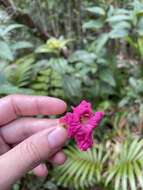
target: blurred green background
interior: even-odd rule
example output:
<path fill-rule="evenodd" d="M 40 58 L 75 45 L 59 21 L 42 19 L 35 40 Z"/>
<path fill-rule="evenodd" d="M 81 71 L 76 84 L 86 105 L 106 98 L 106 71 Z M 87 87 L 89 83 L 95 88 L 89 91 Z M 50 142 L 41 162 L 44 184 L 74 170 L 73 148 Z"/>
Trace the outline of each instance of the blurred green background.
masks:
<path fill-rule="evenodd" d="M 65 152 L 68 156 L 68 160 L 63 166 L 55 167 L 49 164 L 49 176 L 45 179 L 38 179 L 31 173 L 28 174 L 12 188 L 15 190 L 111 190 L 139 190 L 143 189 L 143 141 L 142 137 L 143 133 L 143 0 L 30 0 L 0 0 L 0 93 L 1 97 L 14 93 L 54 96 L 64 99 L 67 103 L 70 109 L 72 105 L 77 105 L 81 100 L 85 99 L 91 101 L 95 110 L 104 110 L 107 114 L 99 128 L 94 133 L 95 144 L 93 148 L 86 152 L 79 152 L 72 141 L 65 146 Z"/>

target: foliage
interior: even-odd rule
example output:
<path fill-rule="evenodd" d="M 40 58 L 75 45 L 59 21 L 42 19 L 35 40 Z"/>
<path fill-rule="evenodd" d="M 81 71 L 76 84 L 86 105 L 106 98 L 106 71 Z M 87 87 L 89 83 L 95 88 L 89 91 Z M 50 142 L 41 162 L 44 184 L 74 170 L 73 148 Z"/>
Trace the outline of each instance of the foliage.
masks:
<path fill-rule="evenodd" d="M 82 189 L 86 189 L 92 186 L 95 186 L 105 188 L 112 189 L 114 185 L 114 190 L 126 190 L 130 187 L 133 190 L 143 188 L 143 176 L 142 172 L 143 168 L 143 163 L 142 159 L 143 153 L 143 141 L 138 139 L 128 139 L 121 143 L 117 142 L 114 144 L 109 142 L 105 145 L 99 144 L 95 144 L 93 149 L 86 152 L 81 152 L 70 145 L 65 152 L 68 157 L 66 164 L 55 169 L 55 172 L 52 174 L 57 181 L 57 183 L 66 187 L 73 186 L 77 189 L 81 188 Z M 109 186 L 109 181 L 113 185 Z"/>
<path fill-rule="evenodd" d="M 18 190 L 24 188 L 37 189 L 57 189 L 65 186 L 71 189 L 84 189 L 96 187 L 109 190 L 143 189 L 142 174 L 142 140 L 140 140 L 142 136 L 143 116 L 143 71 L 142 67 L 143 53 L 143 0 L 96 0 L 91 1 L 87 0 L 80 1 L 68 0 L 58 1 L 48 0 L 35 0 L 31 1 L 5 0 L 0 5 L 0 96 L 17 93 L 43 95 L 53 96 L 61 98 L 67 101 L 68 105 L 74 105 L 83 99 L 90 100 L 93 104 L 94 108 L 106 111 L 106 116 L 101 126 L 96 132 L 94 136 L 96 145 L 93 149 L 83 153 L 76 150 L 72 142 L 64 149 L 69 158 L 64 166 L 49 169 L 50 177 L 43 180 L 36 180 L 33 175 L 28 175 L 13 188 Z M 6 6 L 6 2 L 9 2 L 9 7 Z"/>
<path fill-rule="evenodd" d="M 107 175 L 106 184 L 113 181 L 114 179 L 114 186 L 115 190 L 121 189 L 126 190 L 129 185 L 131 190 L 135 190 L 140 187 L 143 188 L 142 172 L 143 166 L 142 157 L 143 151 L 142 149 L 143 145 L 143 141 L 141 140 L 136 139 L 132 140 L 133 139 L 126 141 L 125 142 L 123 145 L 119 144 L 120 143 L 116 144 L 117 152 L 115 150 L 113 153 L 113 158 L 116 158 L 113 160 L 113 164 L 110 166 L 108 172 L 107 170 Z"/>
<path fill-rule="evenodd" d="M 76 188 L 87 188 L 96 184 L 101 180 L 104 167 L 109 155 L 107 153 L 102 145 L 98 145 L 100 146 L 97 146 L 91 150 L 89 150 L 86 152 L 82 152 L 78 150 L 71 146 L 69 146 L 67 150 L 65 150 L 66 155 L 67 153 L 68 159 L 65 165 L 56 168 L 54 174 L 54 178 L 58 180 L 57 181 L 58 185 L 62 185 L 61 184 L 65 187 L 71 186 L 72 188 L 73 186 Z"/>

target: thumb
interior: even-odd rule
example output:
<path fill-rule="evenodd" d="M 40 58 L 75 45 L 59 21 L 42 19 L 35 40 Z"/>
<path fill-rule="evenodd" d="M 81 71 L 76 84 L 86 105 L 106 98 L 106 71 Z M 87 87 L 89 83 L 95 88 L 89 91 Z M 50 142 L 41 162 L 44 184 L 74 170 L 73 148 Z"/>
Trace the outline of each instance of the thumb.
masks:
<path fill-rule="evenodd" d="M 24 174 L 38 165 L 38 164 L 52 156 L 55 153 L 61 148 L 67 139 L 67 134 L 66 129 L 65 129 L 61 127 L 58 127 L 54 128 L 50 128 L 34 135 L 24 141 L 15 147 L 5 154 L 0 157 L 0 189 L 4 190 L 8 188 L 20 178 Z"/>

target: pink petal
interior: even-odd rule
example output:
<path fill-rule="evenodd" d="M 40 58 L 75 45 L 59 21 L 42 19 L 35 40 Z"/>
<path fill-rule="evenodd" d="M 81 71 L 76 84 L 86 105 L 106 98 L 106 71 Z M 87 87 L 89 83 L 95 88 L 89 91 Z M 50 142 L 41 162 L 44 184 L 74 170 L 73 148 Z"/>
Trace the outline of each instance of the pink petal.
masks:
<path fill-rule="evenodd" d="M 100 123 L 104 116 L 104 112 L 97 112 L 92 116 L 91 116 L 89 120 L 89 124 L 93 126 L 93 128 L 96 128 Z"/>
<path fill-rule="evenodd" d="M 80 117 L 85 115 L 86 116 L 90 116 L 93 112 L 91 105 L 91 103 L 89 103 L 84 100 L 84 101 L 81 102 L 77 107 L 73 108 L 73 113 L 75 113 Z"/>
<path fill-rule="evenodd" d="M 68 128 L 67 127 L 68 131 L 68 136 L 69 138 L 73 138 L 77 132 L 80 128 L 81 126 L 80 127 L 81 123 L 80 125 L 80 120 L 78 116 L 78 115 L 72 113 L 68 113 L 63 117 L 62 118 L 60 121 L 62 123 L 66 124 Z"/>
<path fill-rule="evenodd" d="M 75 137 L 76 142 L 78 147 L 79 147 L 80 150 L 85 151 L 89 148 L 91 148 L 93 144 L 92 129 L 86 128 L 85 127 L 83 128 L 79 131 L 78 132 Z"/>
<path fill-rule="evenodd" d="M 73 113 L 68 113 L 63 117 L 59 121 L 67 126 L 67 129 L 69 138 L 74 138 L 80 150 L 85 151 L 89 148 L 91 148 L 93 144 L 93 135 L 92 137 L 93 129 L 95 128 L 99 125 L 104 115 L 104 113 L 102 112 L 98 112 L 94 113 L 93 111 L 90 103 L 85 101 L 82 101 L 77 107 L 73 108 Z"/>

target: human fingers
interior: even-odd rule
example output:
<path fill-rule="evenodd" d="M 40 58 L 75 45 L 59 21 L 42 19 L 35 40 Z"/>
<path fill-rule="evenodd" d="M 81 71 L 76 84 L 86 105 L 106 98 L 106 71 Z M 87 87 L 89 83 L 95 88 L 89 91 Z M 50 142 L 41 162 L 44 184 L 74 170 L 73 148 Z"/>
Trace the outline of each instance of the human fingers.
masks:
<path fill-rule="evenodd" d="M 0 174 L 0 189 L 4 190 L 10 187 L 16 181 L 25 173 L 35 167 L 48 158 L 51 158 L 57 151 L 61 149 L 67 139 L 67 130 L 61 127 L 59 127 L 54 130 L 52 129 L 48 129 L 41 132 L 37 133 L 24 141 L 9 151 L 5 154 L 1 156 L 0 163 L 0 169 L 1 167 Z"/>
<path fill-rule="evenodd" d="M 4 139 L 6 143 L 11 144 L 15 144 L 19 143 L 32 135 L 40 131 L 53 127 L 58 126 L 59 122 L 58 119 L 48 119 L 30 118 L 20 118 L 0 128 L 0 133 L 3 138 Z"/>
<path fill-rule="evenodd" d="M 13 120 L 20 116 L 25 116 L 44 115 L 55 115 L 63 113 L 66 109 L 66 105 L 65 102 L 59 99 L 51 97 L 41 96 L 36 96 L 18 95 L 11 95 L 0 99 L 0 124 L 1 126 L 8 123 Z"/>

